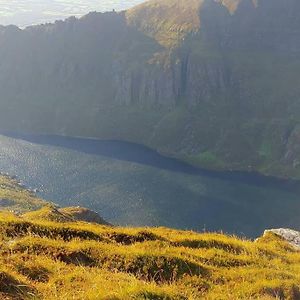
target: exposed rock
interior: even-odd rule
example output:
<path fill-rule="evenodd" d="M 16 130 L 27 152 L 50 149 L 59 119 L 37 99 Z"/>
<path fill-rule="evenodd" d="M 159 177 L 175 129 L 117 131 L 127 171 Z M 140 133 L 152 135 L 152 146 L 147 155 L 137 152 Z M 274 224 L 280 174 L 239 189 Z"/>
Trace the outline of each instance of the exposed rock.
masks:
<path fill-rule="evenodd" d="M 290 229 L 281 228 L 279 229 L 273 229 L 267 230 L 264 232 L 264 236 L 265 235 L 271 232 L 279 236 L 285 240 L 291 245 L 296 248 L 300 250 L 300 232 Z"/>

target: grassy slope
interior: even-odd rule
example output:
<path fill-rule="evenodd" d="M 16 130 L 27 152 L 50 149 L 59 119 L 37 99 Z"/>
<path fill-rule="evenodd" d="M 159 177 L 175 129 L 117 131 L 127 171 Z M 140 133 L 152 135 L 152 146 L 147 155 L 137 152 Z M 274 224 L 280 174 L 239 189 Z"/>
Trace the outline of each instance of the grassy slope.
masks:
<path fill-rule="evenodd" d="M 185 0 L 176 1 L 168 0 L 166 1 L 152 0 L 137 6 L 131 9 L 126 12 L 128 23 L 135 26 L 148 35 L 153 38 L 162 45 L 166 47 L 171 47 L 177 44 L 186 34 L 188 32 L 199 29 L 200 23 L 198 13 L 199 9 L 203 2 L 203 0 L 190 0 L 188 7 Z"/>
<path fill-rule="evenodd" d="M 43 200 L 39 198 L 32 192 L 25 188 L 15 180 L 12 179 L 7 176 L 2 176 L 1 174 L 0 179 L 0 208 L 10 211 L 17 212 L 24 212 L 32 210 L 36 210 L 46 205 L 48 203 Z"/>
<path fill-rule="evenodd" d="M 0 212 L 0 299 L 157 299 L 270 299 L 278 297 L 282 299 L 300 299 L 300 254 L 279 238 L 270 234 L 255 242 L 215 233 L 201 233 L 174 230 L 166 228 L 125 228 L 100 225 L 63 219 L 48 205 L 37 212 L 17 216 L 9 212 Z M 5 178 L 8 186 L 16 184 Z M 1 193 L 5 193 L 6 187 L 2 186 Z M 24 191 L 20 191 L 21 198 Z"/>
<path fill-rule="evenodd" d="M 193 232 L 178 231 L 165 228 L 119 228 L 83 223 L 59 223 L 43 221 L 28 221 L 24 218 L 2 213 L 0 217 L 1 229 L 1 252 L 0 291 L 8 297 L 23 294 L 22 298 L 30 298 L 55 299 L 137 299 L 246 299 L 284 295 L 284 299 L 299 299 L 300 261 L 300 253 L 295 251 L 284 242 L 274 236 L 267 236 L 257 242 L 248 241 L 220 234 L 210 233 L 200 234 Z"/>
<path fill-rule="evenodd" d="M 175 1 L 171 0 L 151 0 L 134 7 L 125 12 L 129 24 L 136 27 L 144 33 L 153 38 L 161 45 L 167 48 L 178 45 L 188 33 L 199 30 L 201 21 L 199 15 L 199 11 L 205 0 L 188 0 L 188 6 L 186 0 L 179 0 Z M 219 0 L 232 14 L 236 9 L 240 1 L 241 0 Z"/>

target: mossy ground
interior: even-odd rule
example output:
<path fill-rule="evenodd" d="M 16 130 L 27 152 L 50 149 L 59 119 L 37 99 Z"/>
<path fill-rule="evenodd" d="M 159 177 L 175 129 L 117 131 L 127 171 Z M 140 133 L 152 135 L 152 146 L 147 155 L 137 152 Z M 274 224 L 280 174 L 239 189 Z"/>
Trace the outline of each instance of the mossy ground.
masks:
<path fill-rule="evenodd" d="M 36 212 L 17 215 L 4 209 L 0 214 L 0 299 L 125 299 L 282 299 L 300 299 L 300 253 L 276 236 L 269 234 L 256 241 L 243 239 L 218 233 L 198 233 L 190 231 L 182 231 L 165 228 L 125 228 L 75 221 L 72 217 L 64 218 L 49 204 Z M 1 179 L 3 193 L 6 188 L 16 192 L 17 187 L 16 182 L 6 177 Z M 19 192 L 19 199 L 27 195 L 23 187 Z"/>
<path fill-rule="evenodd" d="M 0 209 L 4 209 L 8 211 L 13 211 L 17 213 L 20 213 L 28 211 L 40 209 L 48 203 L 38 197 L 37 197 L 35 193 L 27 189 L 21 184 L 17 180 L 13 179 L 8 176 L 0 175 Z"/>
<path fill-rule="evenodd" d="M 0 276 L 0 293 L 8 299 L 263 299 L 300 299 L 300 253 L 276 236 L 269 235 L 255 242 L 217 233 L 201 233 L 174 230 L 166 228 L 124 228 L 104 226 L 82 222 L 62 223 L 43 221 L 28 221 L 24 217 L 2 212 L 0 216 L 1 235 Z"/>

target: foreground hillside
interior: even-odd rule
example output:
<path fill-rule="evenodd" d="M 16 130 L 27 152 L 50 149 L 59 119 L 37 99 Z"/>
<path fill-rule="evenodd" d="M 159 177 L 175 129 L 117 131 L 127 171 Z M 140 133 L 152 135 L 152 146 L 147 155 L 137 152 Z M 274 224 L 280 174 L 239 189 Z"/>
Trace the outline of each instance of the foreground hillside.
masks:
<path fill-rule="evenodd" d="M 255 242 L 217 233 L 201 233 L 174 230 L 166 228 L 124 228 L 79 221 L 74 220 L 74 209 L 60 210 L 48 204 L 39 210 L 16 215 L 2 208 L 0 215 L 0 299 L 121 299 L 240 299 L 300 299 L 300 252 L 276 235 L 269 233 Z M 16 184 L 5 177 L 7 185 L 1 184 L 1 192 L 4 193 L 10 181 L 11 187 Z"/>
<path fill-rule="evenodd" d="M 210 233 L 199 234 L 194 232 L 177 231 L 165 228 L 117 228 L 85 223 L 61 223 L 38 220 L 30 221 L 25 217 L 17 217 L 7 213 L 0 213 L 1 232 L 0 271 L 0 291 L 1 299 L 151 299 L 260 299 L 300 299 L 300 254 L 285 242 L 270 234 L 256 242 L 244 240 L 220 234 Z"/>

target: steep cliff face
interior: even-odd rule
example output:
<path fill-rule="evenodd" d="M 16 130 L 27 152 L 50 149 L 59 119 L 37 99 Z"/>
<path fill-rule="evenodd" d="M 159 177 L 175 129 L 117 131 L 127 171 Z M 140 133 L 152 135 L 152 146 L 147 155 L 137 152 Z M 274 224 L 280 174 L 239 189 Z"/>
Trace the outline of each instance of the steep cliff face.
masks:
<path fill-rule="evenodd" d="M 128 140 L 146 144 L 159 150 L 188 160 L 195 164 L 213 168 L 252 169 L 279 176 L 300 176 L 299 162 L 299 126 L 300 108 L 298 99 L 300 94 L 299 76 L 300 72 L 300 3 L 295 0 L 228 0 L 224 1 L 204 0 L 183 1 L 153 0 L 125 12 L 100 14 L 92 13 L 78 20 L 74 18 L 52 24 L 31 27 L 21 30 L 14 26 L 0 27 L 0 84 L 1 96 L 0 129 L 48 132 L 61 134 L 93 136 L 103 138 Z"/>

